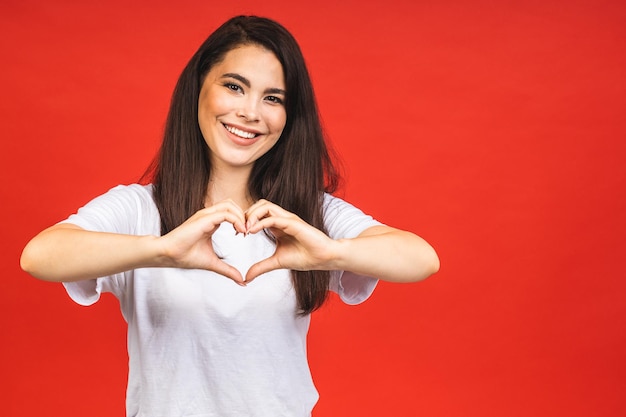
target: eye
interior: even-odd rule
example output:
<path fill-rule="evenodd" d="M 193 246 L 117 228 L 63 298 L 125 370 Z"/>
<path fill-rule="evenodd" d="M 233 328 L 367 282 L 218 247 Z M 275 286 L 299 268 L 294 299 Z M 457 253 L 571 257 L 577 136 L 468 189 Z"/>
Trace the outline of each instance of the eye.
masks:
<path fill-rule="evenodd" d="M 283 104 L 283 99 L 279 97 L 275 96 L 268 96 L 264 99 L 272 103 L 279 104 Z"/>
<path fill-rule="evenodd" d="M 226 88 L 234 92 L 242 92 L 242 88 L 238 84 L 230 82 L 227 82 L 223 84 Z"/>

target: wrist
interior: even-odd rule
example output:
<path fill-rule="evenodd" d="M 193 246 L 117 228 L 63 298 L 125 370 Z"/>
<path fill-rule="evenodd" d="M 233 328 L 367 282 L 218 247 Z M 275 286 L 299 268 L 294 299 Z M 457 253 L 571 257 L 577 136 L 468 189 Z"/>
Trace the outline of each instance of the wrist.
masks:
<path fill-rule="evenodd" d="M 147 249 L 145 254 L 147 262 L 147 267 L 173 267 L 174 265 L 172 258 L 167 250 L 163 237 L 159 237 L 151 235 L 142 236 L 144 247 Z"/>
<path fill-rule="evenodd" d="M 350 247 L 351 239 L 342 238 L 344 239 L 332 240 L 330 247 L 328 263 L 329 267 L 328 270 L 345 270 L 347 265 L 347 256 L 350 252 Z"/>

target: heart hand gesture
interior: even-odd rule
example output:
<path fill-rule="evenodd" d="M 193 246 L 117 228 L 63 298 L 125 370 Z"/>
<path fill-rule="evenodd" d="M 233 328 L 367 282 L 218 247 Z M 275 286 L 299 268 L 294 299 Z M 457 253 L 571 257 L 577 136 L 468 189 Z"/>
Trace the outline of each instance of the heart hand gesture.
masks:
<path fill-rule="evenodd" d="M 308 270 L 327 270 L 332 268 L 333 253 L 336 242 L 318 229 L 310 225 L 294 214 L 269 201 L 260 200 L 246 211 L 246 228 L 248 233 L 257 233 L 267 228 L 276 239 L 276 252 L 271 256 L 253 265 L 246 274 L 246 282 L 250 282 L 259 275 L 277 269 Z"/>
<path fill-rule="evenodd" d="M 240 285 L 245 285 L 243 277 L 237 269 L 221 260 L 215 253 L 212 240 L 212 236 L 222 222 L 230 222 L 237 232 L 245 233 L 245 216 L 243 210 L 231 200 L 227 200 L 198 211 L 182 224 L 161 238 L 167 265 L 175 268 L 202 269 L 211 270 L 231 279 Z"/>

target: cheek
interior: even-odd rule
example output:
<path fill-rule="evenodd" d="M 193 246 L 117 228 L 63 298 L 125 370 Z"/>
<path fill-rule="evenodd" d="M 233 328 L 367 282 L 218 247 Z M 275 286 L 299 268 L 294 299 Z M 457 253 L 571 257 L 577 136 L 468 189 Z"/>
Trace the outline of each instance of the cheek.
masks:
<path fill-rule="evenodd" d="M 212 113 L 218 115 L 227 113 L 232 110 L 233 104 L 233 99 L 227 95 L 221 94 L 214 94 L 212 98 Z"/>
<path fill-rule="evenodd" d="M 223 94 L 220 94 L 214 90 L 211 90 L 205 93 L 201 98 L 199 102 L 199 115 L 204 117 L 213 116 L 219 115 L 227 112 L 230 106 L 228 97 Z"/>
<path fill-rule="evenodd" d="M 286 123 L 286 115 L 284 111 L 280 112 L 278 112 L 274 114 L 271 120 L 271 124 L 272 128 L 274 131 L 282 133 Z"/>

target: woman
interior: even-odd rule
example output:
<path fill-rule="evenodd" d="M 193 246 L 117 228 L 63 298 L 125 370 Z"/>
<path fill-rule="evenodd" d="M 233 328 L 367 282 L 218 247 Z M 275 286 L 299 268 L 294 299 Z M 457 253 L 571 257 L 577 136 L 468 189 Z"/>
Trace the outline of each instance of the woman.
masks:
<path fill-rule="evenodd" d="M 127 401 L 127 416 L 309 416 L 318 398 L 306 361 L 306 338 L 311 312 L 321 306 L 331 289 L 350 305 L 362 302 L 372 293 L 378 279 L 395 282 L 421 281 L 439 269 L 438 258 L 430 245 L 416 235 L 381 224 L 349 204 L 330 195 L 337 178 L 324 143 L 310 80 L 296 40 L 280 25 L 268 19 L 240 16 L 227 21 L 204 42 L 185 68 L 174 91 L 162 146 L 150 172 L 153 184 L 120 186 L 93 200 L 68 219 L 40 233 L 25 247 L 21 260 L 22 268 L 39 279 L 63 282 L 71 298 L 86 306 L 97 301 L 102 292 L 112 292 L 120 301 L 122 312 L 128 324 L 129 374 Z"/>

